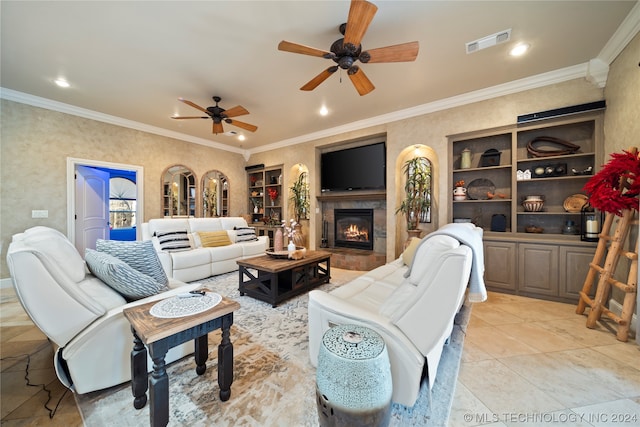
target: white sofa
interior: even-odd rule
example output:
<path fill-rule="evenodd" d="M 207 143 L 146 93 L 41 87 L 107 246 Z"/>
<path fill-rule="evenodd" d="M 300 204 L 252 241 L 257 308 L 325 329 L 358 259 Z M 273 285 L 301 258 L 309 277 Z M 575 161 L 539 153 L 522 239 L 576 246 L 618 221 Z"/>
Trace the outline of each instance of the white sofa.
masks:
<path fill-rule="evenodd" d="M 167 291 L 129 303 L 117 292 L 89 272 L 84 261 L 72 243 L 60 231 L 38 225 L 14 236 L 7 252 L 7 261 L 13 285 L 19 301 L 36 326 L 48 337 L 54 347 L 54 365 L 60 381 L 80 394 L 110 387 L 131 380 L 130 354 L 133 347 L 133 338 L 129 323 L 121 312 L 129 307 L 197 289 L 201 284 L 187 284 L 170 279 Z M 193 341 L 173 348 L 168 352 L 165 361 L 169 363 L 194 352 Z M 153 363 L 149 357 L 147 366 L 152 369 Z"/>
<path fill-rule="evenodd" d="M 162 265 L 167 275 L 178 280 L 189 282 L 233 271 L 238 269 L 237 260 L 263 255 L 268 248 L 269 240 L 267 236 L 258 236 L 256 241 L 238 241 L 238 234 L 236 229 L 249 227 L 246 221 L 243 217 L 221 217 L 219 218 L 168 218 L 152 219 L 147 223 L 142 223 L 142 240 L 153 240 Z M 190 241 L 191 249 L 183 251 L 170 251 L 162 250 L 155 234 L 174 231 L 186 231 Z M 202 247 L 198 236 L 198 232 L 212 232 L 226 230 L 232 244 L 226 246 L 208 247 Z"/>
<path fill-rule="evenodd" d="M 419 392 L 425 361 L 430 390 L 434 383 L 443 346 L 452 332 L 454 317 L 464 302 L 466 289 L 471 277 L 477 280 L 472 291 L 480 293 L 473 299 L 480 301 L 487 297 L 482 278 L 484 267 L 482 252 L 482 229 L 470 224 L 450 224 L 420 240 L 415 239 L 400 257 L 392 262 L 377 268 L 328 293 L 320 290 L 314 290 L 309 293 L 309 348 L 311 363 L 316 367 L 323 334 L 330 327 L 341 324 L 352 324 L 361 325 L 374 329 L 384 338 L 390 358 L 393 386 L 392 401 L 410 407 L 414 405 Z"/>

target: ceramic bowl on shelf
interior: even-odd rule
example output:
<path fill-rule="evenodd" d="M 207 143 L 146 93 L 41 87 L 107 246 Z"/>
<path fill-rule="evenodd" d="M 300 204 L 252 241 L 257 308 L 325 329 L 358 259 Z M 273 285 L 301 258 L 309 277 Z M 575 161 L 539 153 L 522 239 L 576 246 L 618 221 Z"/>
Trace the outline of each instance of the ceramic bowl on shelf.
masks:
<path fill-rule="evenodd" d="M 542 211 L 544 203 L 544 201 L 540 199 L 536 199 L 538 200 L 526 200 L 522 202 L 522 205 L 525 211 L 530 212 L 538 212 Z"/>

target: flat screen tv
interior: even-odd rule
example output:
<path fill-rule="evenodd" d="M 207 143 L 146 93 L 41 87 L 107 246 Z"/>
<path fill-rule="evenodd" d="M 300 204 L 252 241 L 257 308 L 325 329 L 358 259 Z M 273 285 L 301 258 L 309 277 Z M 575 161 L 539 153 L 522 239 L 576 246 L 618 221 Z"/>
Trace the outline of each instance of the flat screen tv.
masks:
<path fill-rule="evenodd" d="M 380 190 L 386 188 L 386 149 L 384 141 L 373 144 L 329 152 L 321 153 L 321 192 L 336 191 L 369 190 Z"/>

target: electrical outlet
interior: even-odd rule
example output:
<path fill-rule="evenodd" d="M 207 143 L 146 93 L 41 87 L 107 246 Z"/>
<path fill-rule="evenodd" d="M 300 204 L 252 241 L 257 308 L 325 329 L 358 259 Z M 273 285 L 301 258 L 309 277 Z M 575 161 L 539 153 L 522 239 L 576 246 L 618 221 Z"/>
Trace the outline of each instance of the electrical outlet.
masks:
<path fill-rule="evenodd" d="M 32 210 L 32 218 L 48 218 L 48 210 Z"/>

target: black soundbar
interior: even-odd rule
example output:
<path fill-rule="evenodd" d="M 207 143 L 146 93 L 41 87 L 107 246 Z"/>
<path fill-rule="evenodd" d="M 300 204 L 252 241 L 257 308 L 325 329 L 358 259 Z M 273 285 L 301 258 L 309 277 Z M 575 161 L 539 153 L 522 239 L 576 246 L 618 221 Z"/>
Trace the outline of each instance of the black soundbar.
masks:
<path fill-rule="evenodd" d="M 561 108 L 539 112 L 521 115 L 517 117 L 517 123 L 525 123 L 555 117 L 570 115 L 588 111 L 601 110 L 606 108 L 606 104 L 605 100 L 599 101 Z"/>
<path fill-rule="evenodd" d="M 255 169 L 259 169 L 264 168 L 264 164 L 255 164 L 257 165 L 246 166 L 245 169 L 247 171 Z"/>

